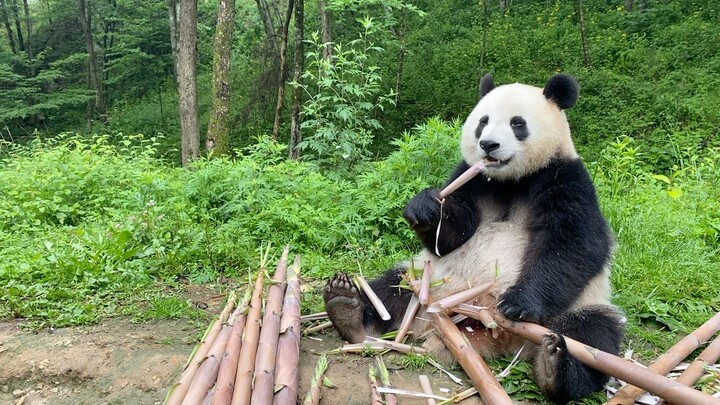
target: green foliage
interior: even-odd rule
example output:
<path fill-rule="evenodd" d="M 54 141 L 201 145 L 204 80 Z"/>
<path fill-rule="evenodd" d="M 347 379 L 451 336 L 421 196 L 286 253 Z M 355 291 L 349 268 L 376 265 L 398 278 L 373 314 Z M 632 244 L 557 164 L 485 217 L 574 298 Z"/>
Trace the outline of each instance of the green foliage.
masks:
<path fill-rule="evenodd" d="M 368 63 L 369 54 L 383 51 L 370 40 L 377 29 L 372 19 L 366 18 L 361 21 L 364 30 L 357 39 L 350 41 L 345 48 L 340 44 L 335 44 L 331 58 L 323 58 L 322 53 L 325 45 L 320 41 L 317 33 L 313 33 L 312 42 L 315 48 L 308 52 L 308 69 L 303 75 L 303 89 L 308 96 L 303 106 L 303 117 L 302 128 L 306 130 L 304 140 L 298 145 L 332 176 L 348 177 L 357 170 L 356 166 L 368 162 L 371 155 L 370 149 L 373 138 L 373 132 L 382 128 L 381 124 L 374 116 L 375 112 L 384 110 L 385 106 L 393 103 L 393 91 L 383 94 L 382 79 L 379 67 Z"/>

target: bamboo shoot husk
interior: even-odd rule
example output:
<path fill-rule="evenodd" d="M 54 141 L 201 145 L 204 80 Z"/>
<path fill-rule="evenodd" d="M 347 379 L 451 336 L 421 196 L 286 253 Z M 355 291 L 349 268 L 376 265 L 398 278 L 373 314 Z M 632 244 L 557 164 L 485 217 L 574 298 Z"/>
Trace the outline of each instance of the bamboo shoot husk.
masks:
<path fill-rule="evenodd" d="M 420 305 L 418 298 L 413 294 L 410 299 L 409 303 L 398 331 L 394 340 L 396 342 L 402 342 L 406 335 L 416 315 Z"/>
<path fill-rule="evenodd" d="M 268 290 L 265 311 L 262 323 L 254 369 L 254 380 L 250 404 L 265 405 L 272 403 L 276 361 L 277 357 L 277 345 L 279 338 L 283 300 L 286 287 L 285 284 L 288 260 L 289 246 L 285 246 L 282 256 L 273 277 L 273 283 Z"/>
<path fill-rule="evenodd" d="M 226 324 L 219 333 L 207 355 L 198 369 L 190 385 L 187 393 L 182 403 L 184 405 L 200 405 L 207 396 L 217 380 L 218 372 L 223 355 L 232 330 L 232 326 Z"/>
<path fill-rule="evenodd" d="M 462 303 L 451 309 L 455 312 L 471 318 L 477 320 L 481 321 L 485 327 L 489 329 L 493 329 L 497 328 L 497 324 L 494 319 L 492 315 L 487 308 Z"/>
<path fill-rule="evenodd" d="M 212 405 L 227 405 L 231 402 L 234 390 L 234 384 L 238 366 L 242 344 L 242 337 L 246 322 L 248 307 L 252 292 L 248 286 L 245 290 L 243 298 L 231 317 L 232 327 L 226 349 L 221 362 L 216 384 L 216 389 L 211 402 Z"/>
<path fill-rule="evenodd" d="M 483 170 L 486 165 L 482 162 L 478 162 L 473 165 L 447 186 L 439 192 L 439 199 L 441 200 L 447 197 L 453 192 L 473 178 Z"/>
<path fill-rule="evenodd" d="M 376 369 L 370 364 L 369 369 L 368 379 L 369 378 L 371 405 L 383 405 L 382 397 L 378 391 L 377 388 Z"/>
<path fill-rule="evenodd" d="M 273 405 L 293 405 L 297 404 L 299 377 L 299 353 L 301 323 L 300 316 L 300 304 L 301 296 L 299 275 L 300 271 L 300 256 L 296 256 L 294 263 L 288 272 L 287 285 L 283 307 L 277 353 L 277 358 L 283 360 L 276 365 L 275 392 L 273 399 Z"/>
<path fill-rule="evenodd" d="M 387 388 L 393 388 L 390 380 L 389 373 L 385 364 L 381 356 L 376 356 L 377 369 L 382 385 Z M 398 401 L 396 396 L 392 393 L 385 393 L 385 405 L 398 405 Z"/>
<path fill-rule="evenodd" d="M 246 405 L 250 402 L 252 387 L 252 380 L 259 336 L 260 334 L 260 318 L 262 303 L 264 272 L 262 268 L 257 275 L 243 333 L 240 353 L 234 386 L 234 390 L 231 405 Z"/>
<path fill-rule="evenodd" d="M 309 389 L 304 400 L 304 405 L 318 405 L 322 396 L 321 386 L 323 385 L 324 375 L 328 367 L 328 360 L 327 356 L 323 354 L 319 358 L 312 376 Z"/>
<path fill-rule="evenodd" d="M 444 311 L 466 302 L 474 299 L 491 288 L 494 282 L 489 282 L 468 289 L 435 301 L 429 305 L 426 311 L 429 313 L 435 313 Z"/>
<path fill-rule="evenodd" d="M 714 316 L 693 332 L 685 337 L 667 351 L 648 367 L 649 371 L 656 373 L 663 376 L 669 372 L 703 343 L 710 339 L 720 328 L 720 312 Z M 644 392 L 649 390 L 638 387 L 633 382 L 620 378 L 632 385 L 628 385 L 619 390 L 607 403 L 613 405 L 629 405 L 634 403 L 635 399 L 642 395 Z M 677 401 L 677 400 L 662 397 L 670 402 Z M 688 402 L 681 401 L 675 403 L 679 404 Z M 650 391 L 651 393 L 658 395 L 657 393 Z"/>
<path fill-rule="evenodd" d="M 427 375 L 421 374 L 420 376 L 419 374 L 419 379 L 421 387 L 424 393 L 431 395 L 434 395 L 430 381 Z M 436 405 L 436 403 L 435 399 L 431 398 L 427 398 L 427 405 Z"/>
<path fill-rule="evenodd" d="M 391 319 L 391 316 L 382 302 L 372 289 L 364 278 L 364 277 L 360 275 L 356 275 L 355 278 L 356 283 L 360 286 L 367 296 L 382 319 L 386 321 Z"/>
<path fill-rule="evenodd" d="M 677 404 L 688 404 L 699 405 L 712 404 L 716 405 L 720 404 L 720 399 L 715 399 L 704 393 L 697 391 L 626 360 L 584 344 L 565 336 L 565 341 L 570 354 L 582 363 L 599 371 L 640 387 L 644 390 Z M 531 323 L 512 321 L 496 313 L 495 319 L 499 327 L 508 332 L 513 333 L 537 344 L 541 344 L 545 335 L 553 332 L 542 326 Z"/>
<path fill-rule="evenodd" d="M 178 381 L 171 389 L 164 403 L 166 405 L 180 405 L 185 397 L 186 394 L 198 368 L 207 355 L 214 341 L 220 332 L 224 323 L 226 322 L 235 305 L 235 291 L 230 292 L 227 303 L 216 321 L 212 323 L 205 335 L 195 349 L 188 360 Z"/>

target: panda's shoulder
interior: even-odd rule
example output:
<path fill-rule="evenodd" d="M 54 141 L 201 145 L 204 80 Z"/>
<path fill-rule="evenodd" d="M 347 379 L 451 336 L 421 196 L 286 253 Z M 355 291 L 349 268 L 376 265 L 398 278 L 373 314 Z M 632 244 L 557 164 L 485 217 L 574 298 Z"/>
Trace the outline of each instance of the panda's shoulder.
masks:
<path fill-rule="evenodd" d="M 547 166 L 528 178 L 528 188 L 537 194 L 552 195 L 553 198 L 586 199 L 595 199 L 596 197 L 594 186 L 591 178 L 584 164 L 580 158 L 564 159 L 555 160 Z"/>

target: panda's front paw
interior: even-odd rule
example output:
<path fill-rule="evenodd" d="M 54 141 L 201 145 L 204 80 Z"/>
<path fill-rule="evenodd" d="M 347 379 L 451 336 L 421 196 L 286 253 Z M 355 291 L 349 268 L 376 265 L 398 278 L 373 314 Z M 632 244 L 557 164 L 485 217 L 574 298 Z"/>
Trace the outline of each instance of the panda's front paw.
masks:
<path fill-rule="evenodd" d="M 546 319 L 546 315 L 541 309 L 541 304 L 531 293 L 524 291 L 522 287 L 512 287 L 500 296 L 497 306 L 497 311 L 502 315 L 512 320 L 539 323 L 543 323 Z"/>
<path fill-rule="evenodd" d="M 440 219 L 440 211 L 439 188 L 428 188 L 419 193 L 408 202 L 404 211 L 403 216 L 414 231 L 421 232 L 427 231 L 436 227 Z"/>

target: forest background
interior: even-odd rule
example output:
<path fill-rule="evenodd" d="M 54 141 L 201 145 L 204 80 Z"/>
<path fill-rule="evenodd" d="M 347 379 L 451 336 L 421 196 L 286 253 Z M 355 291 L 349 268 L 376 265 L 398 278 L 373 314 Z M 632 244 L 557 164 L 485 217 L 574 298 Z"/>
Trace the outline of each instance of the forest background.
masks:
<path fill-rule="evenodd" d="M 457 139 L 462 120 L 477 101 L 479 77 L 491 71 L 497 83 L 522 82 L 542 86 L 553 73 L 568 72 L 578 79 L 582 92 L 577 106 L 567 112 L 576 143 L 591 172 L 618 243 L 613 272 L 614 299 L 629 315 L 627 346 L 650 357 L 720 310 L 720 137 L 720 5 L 714 0 L 443 1 L 355 0 L 167 0 L 0 0 L 0 318 L 22 318 L 31 326 L 78 325 L 125 313 L 139 319 L 198 315 L 181 294 L 188 284 L 205 283 L 223 290 L 246 280 L 249 269 L 257 269 L 260 246 L 270 242 L 277 248 L 289 242 L 303 257 L 303 276 L 309 286 L 318 285 L 338 269 L 376 275 L 397 260 L 407 259 L 419 246 L 399 214 L 407 200 L 424 187 L 440 185 L 458 160 Z M 303 296 L 305 311 L 322 310 L 318 294 L 310 288 Z"/>

